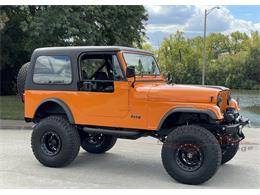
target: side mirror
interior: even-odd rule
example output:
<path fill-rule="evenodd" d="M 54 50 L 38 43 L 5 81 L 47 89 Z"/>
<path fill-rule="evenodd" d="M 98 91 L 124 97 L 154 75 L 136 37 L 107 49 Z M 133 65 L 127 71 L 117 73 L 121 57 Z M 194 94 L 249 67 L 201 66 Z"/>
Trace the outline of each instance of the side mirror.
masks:
<path fill-rule="evenodd" d="M 128 66 L 126 70 L 126 77 L 128 78 L 135 77 L 135 66 Z"/>

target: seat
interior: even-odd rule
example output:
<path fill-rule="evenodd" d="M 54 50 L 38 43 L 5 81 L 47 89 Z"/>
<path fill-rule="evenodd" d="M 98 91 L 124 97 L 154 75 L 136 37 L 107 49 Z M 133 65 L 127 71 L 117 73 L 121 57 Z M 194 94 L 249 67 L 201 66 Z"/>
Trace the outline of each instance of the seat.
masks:
<path fill-rule="evenodd" d="M 99 91 L 104 91 L 106 87 L 113 85 L 113 83 L 108 81 L 110 80 L 105 72 L 98 72 L 96 75 L 95 79 L 96 81 L 96 90 Z M 106 80 L 109 82 L 103 82 L 101 81 L 106 81 Z"/>
<path fill-rule="evenodd" d="M 95 77 L 95 80 L 109 80 L 107 74 L 104 72 L 98 72 Z"/>

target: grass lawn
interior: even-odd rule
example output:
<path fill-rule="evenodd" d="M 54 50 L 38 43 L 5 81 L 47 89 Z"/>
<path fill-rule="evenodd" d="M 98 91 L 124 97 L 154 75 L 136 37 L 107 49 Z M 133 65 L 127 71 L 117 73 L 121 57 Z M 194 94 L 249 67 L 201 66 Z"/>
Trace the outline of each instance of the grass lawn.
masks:
<path fill-rule="evenodd" d="M 0 119 L 23 119 L 23 104 L 20 100 L 18 96 L 0 96 Z"/>

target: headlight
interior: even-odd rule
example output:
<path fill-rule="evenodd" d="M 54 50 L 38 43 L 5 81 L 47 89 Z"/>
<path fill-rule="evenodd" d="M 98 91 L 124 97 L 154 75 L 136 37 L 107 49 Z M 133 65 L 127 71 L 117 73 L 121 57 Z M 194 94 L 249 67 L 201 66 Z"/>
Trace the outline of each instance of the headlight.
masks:
<path fill-rule="evenodd" d="M 222 99 L 220 95 L 219 97 L 218 95 L 217 102 L 218 107 L 221 107 L 222 103 Z"/>

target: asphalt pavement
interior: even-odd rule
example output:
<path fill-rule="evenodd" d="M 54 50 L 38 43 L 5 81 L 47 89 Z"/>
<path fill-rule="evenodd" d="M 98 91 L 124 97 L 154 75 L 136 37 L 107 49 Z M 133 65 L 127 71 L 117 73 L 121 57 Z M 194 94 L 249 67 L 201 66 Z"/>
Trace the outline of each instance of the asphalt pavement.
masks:
<path fill-rule="evenodd" d="M 161 144 L 156 139 L 150 138 L 143 138 L 136 140 L 118 140 L 113 149 L 104 154 L 90 154 L 80 150 L 78 157 L 69 166 L 62 168 L 51 168 L 45 167 L 38 162 L 34 157 L 31 150 L 30 143 L 31 130 L 10 130 L 4 129 L 0 130 L 0 188 L 110 188 L 169 188 L 173 189 L 180 188 L 186 189 L 193 188 L 260 188 L 260 128 L 246 128 L 245 131 L 246 138 L 242 143 L 238 153 L 233 160 L 226 164 L 221 166 L 216 174 L 207 182 L 198 186 L 186 185 L 178 183 L 169 176 L 164 169 L 161 162 Z"/>

